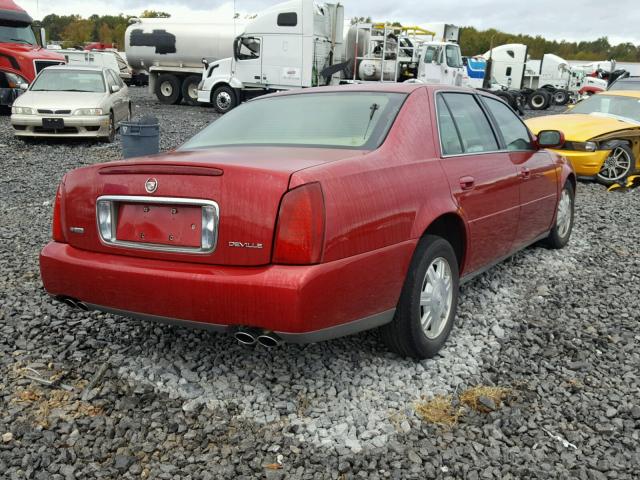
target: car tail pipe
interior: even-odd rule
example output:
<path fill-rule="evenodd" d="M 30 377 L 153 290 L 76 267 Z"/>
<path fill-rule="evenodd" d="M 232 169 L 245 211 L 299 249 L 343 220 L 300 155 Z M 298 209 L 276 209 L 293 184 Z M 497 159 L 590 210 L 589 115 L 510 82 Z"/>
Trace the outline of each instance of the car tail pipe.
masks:
<path fill-rule="evenodd" d="M 64 296 L 60 296 L 55 299 L 74 309 L 78 309 L 83 311 L 87 311 L 90 309 L 84 303 L 76 299 L 69 297 Z"/>
<path fill-rule="evenodd" d="M 276 334 L 272 332 L 264 332 L 257 337 L 257 342 L 261 345 L 267 348 L 274 348 L 279 346 L 283 344 L 283 340 Z"/>

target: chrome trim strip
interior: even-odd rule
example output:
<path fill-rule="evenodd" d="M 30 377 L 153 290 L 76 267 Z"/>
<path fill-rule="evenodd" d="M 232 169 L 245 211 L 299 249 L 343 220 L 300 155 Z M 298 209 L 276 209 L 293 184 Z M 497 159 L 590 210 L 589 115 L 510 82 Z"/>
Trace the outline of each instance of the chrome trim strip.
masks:
<path fill-rule="evenodd" d="M 382 326 L 392 321 L 395 314 L 395 308 L 384 312 L 350 322 L 319 330 L 309 332 L 299 333 L 273 332 L 279 336 L 287 343 L 298 344 L 315 343 L 351 335 Z M 84 303 L 89 309 L 146 321 L 151 321 L 171 325 L 217 332 L 229 333 L 241 327 L 240 325 L 224 325 L 186 320 L 128 311 L 89 303 Z"/>
<path fill-rule="evenodd" d="M 96 218 L 98 235 L 102 244 L 106 246 L 172 253 L 197 254 L 201 255 L 213 253 L 217 246 L 219 219 L 219 207 L 216 201 L 199 199 L 168 197 L 109 195 L 97 197 L 96 204 Z M 197 248 L 187 247 L 175 247 L 167 245 L 138 242 L 120 241 L 116 238 L 117 213 L 114 207 L 116 202 L 162 204 L 193 206 L 199 206 L 202 210 L 201 246 Z M 99 204 L 108 202 L 111 209 L 111 234 L 109 239 L 104 239 L 99 220 Z"/>

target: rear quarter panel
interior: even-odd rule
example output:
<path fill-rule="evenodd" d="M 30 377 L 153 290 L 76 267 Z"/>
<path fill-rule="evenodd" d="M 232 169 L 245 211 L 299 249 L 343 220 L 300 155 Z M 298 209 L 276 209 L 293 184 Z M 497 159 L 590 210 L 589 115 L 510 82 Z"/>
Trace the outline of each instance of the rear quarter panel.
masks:
<path fill-rule="evenodd" d="M 426 89 L 421 88 L 409 95 L 383 145 L 377 150 L 342 161 L 330 163 L 297 172 L 292 177 L 291 187 L 314 181 L 320 181 L 324 192 L 326 207 L 326 230 L 324 256 L 323 261 L 327 262 L 383 248 L 387 246 L 409 241 L 416 243 L 431 222 L 444 213 L 457 211 L 438 157 L 432 126 L 432 110 Z M 402 280 L 411 259 L 409 255 L 404 261 Z"/>

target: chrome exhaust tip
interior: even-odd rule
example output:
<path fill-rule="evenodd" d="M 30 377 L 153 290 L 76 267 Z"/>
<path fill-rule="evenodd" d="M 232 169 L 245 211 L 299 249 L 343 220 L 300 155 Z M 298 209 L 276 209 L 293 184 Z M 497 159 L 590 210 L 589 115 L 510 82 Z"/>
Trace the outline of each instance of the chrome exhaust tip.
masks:
<path fill-rule="evenodd" d="M 74 309 L 78 308 L 77 304 L 76 303 L 72 298 L 68 297 L 56 297 L 56 300 Z"/>
<path fill-rule="evenodd" d="M 241 344 L 247 346 L 251 346 L 256 344 L 257 340 L 256 336 L 252 333 L 248 331 L 244 330 L 240 330 L 235 332 L 234 336 L 237 341 Z"/>
<path fill-rule="evenodd" d="M 87 306 L 87 305 L 80 301 L 75 301 L 76 307 L 81 310 L 85 311 L 89 311 L 89 309 Z"/>
<path fill-rule="evenodd" d="M 257 337 L 258 343 L 263 346 L 267 348 L 274 348 L 280 346 L 283 342 L 280 337 L 273 333 L 265 333 Z"/>

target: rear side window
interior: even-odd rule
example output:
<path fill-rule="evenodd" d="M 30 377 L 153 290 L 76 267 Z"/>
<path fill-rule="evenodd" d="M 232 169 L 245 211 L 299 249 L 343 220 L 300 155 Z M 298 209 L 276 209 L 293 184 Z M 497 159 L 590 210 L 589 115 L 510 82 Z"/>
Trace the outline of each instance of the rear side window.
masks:
<path fill-rule="evenodd" d="M 437 95 L 437 109 L 438 121 L 442 151 L 444 155 L 453 155 L 462 154 L 463 150 L 457 130 L 450 112 L 441 95 Z"/>
<path fill-rule="evenodd" d="M 277 21 L 277 25 L 281 27 L 293 27 L 297 26 L 298 21 L 296 12 L 291 12 L 287 13 L 282 13 L 278 15 Z"/>
<path fill-rule="evenodd" d="M 513 111 L 502 102 L 498 100 L 486 97 L 482 98 L 491 113 L 495 118 L 497 126 L 501 133 L 508 150 L 534 150 L 529 133 L 526 127 Z"/>
<path fill-rule="evenodd" d="M 475 98 L 474 95 L 461 93 L 447 93 L 441 94 L 451 113 L 462 143 L 462 148 L 464 153 L 470 154 L 495 151 L 499 150 L 499 145 L 488 120 L 485 114 Z"/>

